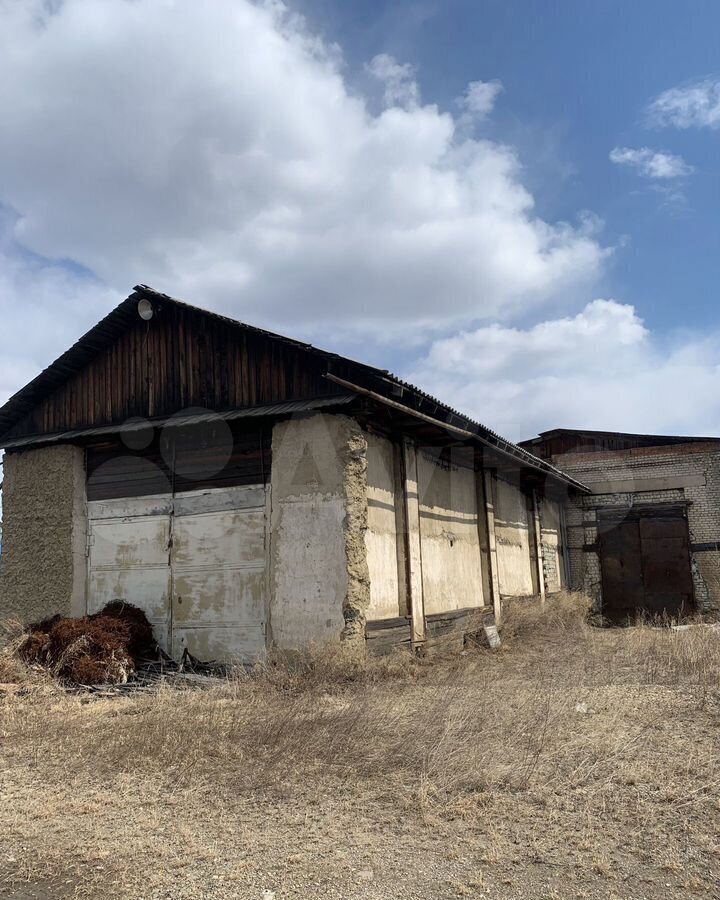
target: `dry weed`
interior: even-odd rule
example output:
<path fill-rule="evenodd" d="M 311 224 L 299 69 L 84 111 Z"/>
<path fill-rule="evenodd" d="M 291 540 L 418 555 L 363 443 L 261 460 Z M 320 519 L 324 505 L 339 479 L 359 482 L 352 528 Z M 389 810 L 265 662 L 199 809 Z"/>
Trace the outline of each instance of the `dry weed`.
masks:
<path fill-rule="evenodd" d="M 502 866 L 511 860 L 561 858 L 600 879 L 620 877 L 614 847 L 667 878 L 703 876 L 692 865 L 718 866 L 715 820 L 720 803 L 717 694 L 720 671 L 720 639 L 706 628 L 677 632 L 644 624 L 633 628 L 599 629 L 588 622 L 588 601 L 572 594 L 548 599 L 546 608 L 522 601 L 507 605 L 501 653 L 474 648 L 454 657 L 419 659 L 403 654 L 372 660 L 344 646 L 270 658 L 252 673 L 239 672 L 207 691 L 182 691 L 167 687 L 150 694 L 110 700 L 56 694 L 22 698 L 10 695 L 0 706 L 0 732 L 10 750 L 5 771 L 24 784 L 19 766 L 29 758 L 45 783 L 72 785 L 63 814 L 85 802 L 92 822 L 105 813 L 106 785 L 118 795 L 116 815 L 141 797 L 144 809 L 218 810 L 220 817 L 233 817 L 233 810 L 274 809 L 273 830 L 298 808 L 306 818 L 321 804 L 340 802 L 350 818 L 368 814 L 386 824 L 397 819 L 440 833 L 464 834 L 484 869 Z M 28 779 L 23 804 L 8 819 L 19 840 L 42 849 L 46 860 L 61 860 L 51 832 L 27 823 L 34 781 Z M 77 835 L 98 853 L 99 836 L 81 828 Z M 123 816 L 103 826 L 116 834 Z M 475 888 L 468 876 L 455 883 Z M 688 860 L 690 843 L 698 859 Z"/>

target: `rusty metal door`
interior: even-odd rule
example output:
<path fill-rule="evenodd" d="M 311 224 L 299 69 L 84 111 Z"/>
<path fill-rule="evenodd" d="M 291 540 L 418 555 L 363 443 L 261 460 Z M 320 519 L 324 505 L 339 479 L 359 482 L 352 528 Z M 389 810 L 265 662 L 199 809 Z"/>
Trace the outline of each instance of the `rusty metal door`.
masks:
<path fill-rule="evenodd" d="M 655 614 L 677 615 L 693 606 L 693 587 L 690 563 L 688 523 L 683 509 L 625 511 L 622 518 L 615 511 L 601 518 L 599 524 L 599 547 L 602 579 L 603 611 L 608 618 L 622 620 L 642 610 Z"/>
<path fill-rule="evenodd" d="M 611 525 L 608 530 L 600 529 L 600 553 L 602 577 L 603 612 L 607 617 L 620 618 L 630 615 L 643 606 L 642 555 L 638 522 L 626 521 Z"/>
<path fill-rule="evenodd" d="M 96 612 L 113 599 L 123 599 L 144 609 L 151 623 L 158 643 L 170 655 L 179 659 L 185 650 L 202 661 L 253 661 L 265 648 L 267 542 L 266 487 L 261 485 L 204 490 L 172 495 L 90 502 L 88 506 L 88 613 Z"/>
<path fill-rule="evenodd" d="M 693 587 L 689 554 L 689 537 L 687 520 L 683 517 L 658 519 L 642 518 L 639 523 L 643 558 L 643 579 L 645 594 L 645 608 L 652 613 L 668 612 L 671 616 L 690 609 L 693 601 Z"/>

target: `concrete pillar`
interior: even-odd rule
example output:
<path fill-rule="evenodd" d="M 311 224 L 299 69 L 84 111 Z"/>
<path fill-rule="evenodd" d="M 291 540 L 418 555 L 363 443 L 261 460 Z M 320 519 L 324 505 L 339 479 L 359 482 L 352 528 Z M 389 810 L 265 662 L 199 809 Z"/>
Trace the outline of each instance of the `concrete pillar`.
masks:
<path fill-rule="evenodd" d="M 367 443 L 363 432 L 354 420 L 343 416 L 317 414 L 293 419 L 274 425 L 272 446 L 269 627 L 271 641 L 280 648 L 299 649 L 316 642 L 337 640 L 341 637 L 365 642 L 365 614 L 370 602 L 370 587 L 365 536 L 367 529 Z"/>
<path fill-rule="evenodd" d="M 52 447 L 5 455 L 3 497 L 3 547 L 0 559 L 0 617 L 28 622 L 58 614 L 79 616 L 85 614 L 87 512 L 86 507 L 84 454 L 81 448 L 69 445 Z"/>

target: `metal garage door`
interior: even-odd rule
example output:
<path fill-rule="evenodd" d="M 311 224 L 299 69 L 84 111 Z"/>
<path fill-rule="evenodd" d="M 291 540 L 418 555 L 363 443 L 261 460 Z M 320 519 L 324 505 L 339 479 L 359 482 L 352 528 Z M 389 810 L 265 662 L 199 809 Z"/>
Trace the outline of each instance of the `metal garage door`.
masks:
<path fill-rule="evenodd" d="M 599 544 L 602 578 L 603 612 L 610 619 L 624 619 L 641 610 L 654 614 L 665 613 L 675 616 L 693 606 L 693 587 L 690 564 L 688 526 L 684 508 L 650 509 L 602 514 L 599 523 Z"/>
<path fill-rule="evenodd" d="M 200 660 L 253 660 L 265 649 L 265 637 L 267 520 L 266 513 L 266 488 L 261 485 L 190 492 L 175 496 L 159 495 L 144 498 L 95 501 L 88 504 L 88 612 L 96 612 L 112 599 L 123 599 L 145 609 L 161 647 L 178 659 L 185 649 Z"/>

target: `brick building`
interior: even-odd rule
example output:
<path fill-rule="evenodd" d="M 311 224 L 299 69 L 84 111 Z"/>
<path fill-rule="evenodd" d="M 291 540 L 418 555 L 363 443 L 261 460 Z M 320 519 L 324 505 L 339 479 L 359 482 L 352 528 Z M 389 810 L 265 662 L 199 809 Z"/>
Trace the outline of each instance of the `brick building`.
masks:
<path fill-rule="evenodd" d="M 720 609 L 720 438 L 645 435 L 564 429 L 555 429 L 523 443 L 524 447 L 589 487 L 590 494 L 575 494 L 566 508 L 570 587 L 588 592 L 607 617 L 621 619 L 639 609 L 673 614 L 694 608 L 704 611 Z"/>

